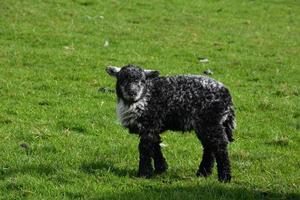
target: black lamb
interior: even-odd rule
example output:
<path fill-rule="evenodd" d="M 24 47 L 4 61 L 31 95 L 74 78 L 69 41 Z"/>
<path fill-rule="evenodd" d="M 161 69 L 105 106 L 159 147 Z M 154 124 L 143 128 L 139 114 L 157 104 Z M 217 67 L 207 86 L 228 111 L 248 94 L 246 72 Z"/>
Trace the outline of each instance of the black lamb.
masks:
<path fill-rule="evenodd" d="M 189 131 L 194 130 L 196 134 L 203 146 L 203 157 L 196 175 L 206 177 L 211 175 L 215 158 L 216 159 L 218 172 L 218 179 L 222 182 L 229 182 L 231 179 L 231 172 L 227 146 L 229 142 L 233 141 L 232 133 L 235 127 L 235 117 L 232 99 L 228 89 L 221 83 L 208 77 L 197 75 L 183 75 L 164 77 L 159 76 L 159 72 L 152 70 L 144 70 L 138 66 L 128 65 L 121 68 L 110 66 L 106 68 L 106 72 L 117 79 L 116 87 L 117 99 L 117 113 L 120 121 L 123 126 L 129 129 L 130 133 L 138 134 L 140 138 L 139 149 L 140 157 L 138 173 L 140 177 L 150 178 L 154 173 L 159 174 L 166 171 L 168 166 L 160 148 L 161 139 L 160 134 L 167 130 L 182 131 Z M 154 171 L 152 165 L 152 158 L 154 161 Z"/>

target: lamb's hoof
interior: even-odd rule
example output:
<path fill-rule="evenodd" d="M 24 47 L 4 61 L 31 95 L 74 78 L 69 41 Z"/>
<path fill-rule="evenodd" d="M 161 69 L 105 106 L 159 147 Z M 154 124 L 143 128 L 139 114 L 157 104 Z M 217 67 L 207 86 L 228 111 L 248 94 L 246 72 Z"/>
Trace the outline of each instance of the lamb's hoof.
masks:
<path fill-rule="evenodd" d="M 149 179 L 150 178 L 154 175 L 153 170 L 154 169 L 149 169 L 147 170 L 139 170 L 138 174 L 137 175 L 138 177 L 143 178 Z"/>
<path fill-rule="evenodd" d="M 168 165 L 165 161 L 163 164 L 156 166 L 155 165 L 155 169 L 154 173 L 158 175 L 163 173 L 167 171 L 168 167 Z"/>
<path fill-rule="evenodd" d="M 199 169 L 196 174 L 197 177 L 207 177 L 211 175 L 213 173 L 211 171 L 205 170 L 201 170 Z"/>
<path fill-rule="evenodd" d="M 218 175 L 218 180 L 223 183 L 229 183 L 231 180 L 231 175 L 229 174 L 221 174 L 223 175 Z"/>

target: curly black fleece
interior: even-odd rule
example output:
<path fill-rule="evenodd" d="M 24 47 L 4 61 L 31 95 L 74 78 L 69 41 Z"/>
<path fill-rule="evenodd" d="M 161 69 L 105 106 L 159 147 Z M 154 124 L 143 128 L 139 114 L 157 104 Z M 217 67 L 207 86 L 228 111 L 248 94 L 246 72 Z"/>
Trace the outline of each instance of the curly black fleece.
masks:
<path fill-rule="evenodd" d="M 139 134 L 140 138 L 139 150 L 140 154 L 139 171 L 138 176 L 149 178 L 155 173 L 161 173 L 167 170 L 167 163 L 161 151 L 160 145 L 161 141 L 160 134 L 167 130 L 182 131 L 189 131 L 194 130 L 196 134 L 203 146 L 203 156 L 196 176 L 210 176 L 215 159 L 217 163 L 218 175 L 219 180 L 223 182 L 229 182 L 231 179 L 231 173 L 227 147 L 229 141 L 233 141 L 232 133 L 235 127 L 235 115 L 231 96 L 228 89 L 221 83 L 208 77 L 195 75 L 182 75 L 166 77 L 153 76 L 147 77 L 144 70 L 136 66 L 129 65 L 122 68 L 118 74 L 116 88 L 118 99 L 118 106 L 122 109 L 126 108 L 126 114 L 122 116 L 120 120 L 125 127 L 129 129 L 129 132 Z M 124 98 L 121 87 L 124 82 L 129 82 L 141 79 L 144 84 L 144 88 L 140 99 L 136 101 L 129 101 Z M 151 163 L 153 158 L 155 171 L 154 171 Z"/>

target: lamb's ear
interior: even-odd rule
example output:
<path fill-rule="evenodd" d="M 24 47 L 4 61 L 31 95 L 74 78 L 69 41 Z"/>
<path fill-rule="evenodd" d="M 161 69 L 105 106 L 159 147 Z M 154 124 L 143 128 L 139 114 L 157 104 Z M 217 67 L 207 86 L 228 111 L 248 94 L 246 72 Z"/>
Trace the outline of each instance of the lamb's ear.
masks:
<path fill-rule="evenodd" d="M 121 68 L 113 66 L 107 66 L 106 68 L 106 72 L 111 76 L 117 77 L 116 76 L 121 69 Z"/>
<path fill-rule="evenodd" d="M 160 71 L 152 70 L 144 70 L 145 74 L 147 78 L 153 78 L 158 77 L 160 73 L 158 72 Z"/>

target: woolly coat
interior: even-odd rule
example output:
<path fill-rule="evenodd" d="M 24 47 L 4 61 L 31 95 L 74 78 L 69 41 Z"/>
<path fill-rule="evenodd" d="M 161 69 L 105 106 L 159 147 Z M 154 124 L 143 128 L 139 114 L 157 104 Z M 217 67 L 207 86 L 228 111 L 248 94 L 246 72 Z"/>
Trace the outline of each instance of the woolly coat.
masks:
<path fill-rule="evenodd" d="M 123 126 L 129 129 L 130 133 L 140 134 L 141 137 L 145 136 L 152 137 L 167 130 L 182 131 L 198 130 L 200 128 L 206 126 L 223 125 L 226 133 L 225 140 L 232 141 L 232 132 L 235 126 L 235 116 L 231 96 L 227 88 L 221 83 L 209 77 L 192 75 L 178 75 L 180 76 L 162 77 L 151 78 L 146 80 L 146 89 L 142 98 L 136 102 L 132 103 L 128 102 L 122 98 L 122 94 L 117 85 L 117 94 L 118 98 L 117 111 L 119 119 Z"/>

